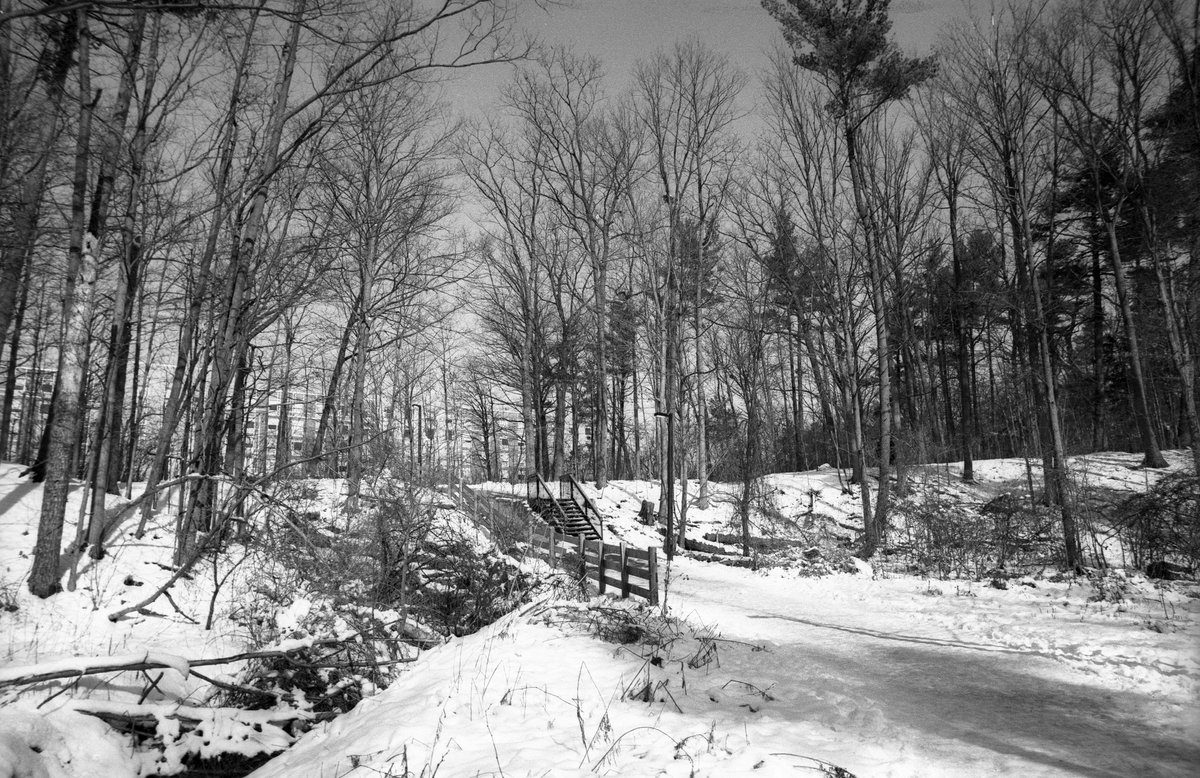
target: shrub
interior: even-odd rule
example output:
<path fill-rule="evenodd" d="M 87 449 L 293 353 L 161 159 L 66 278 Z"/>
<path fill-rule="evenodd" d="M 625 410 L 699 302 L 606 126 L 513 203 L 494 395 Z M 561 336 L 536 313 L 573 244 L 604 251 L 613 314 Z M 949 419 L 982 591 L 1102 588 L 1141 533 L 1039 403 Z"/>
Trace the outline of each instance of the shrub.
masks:
<path fill-rule="evenodd" d="M 967 575 L 979 577 L 991 563 L 992 539 L 988 520 L 946 496 L 930 491 L 899 499 L 896 504 L 896 512 L 904 522 L 915 564 L 925 572 L 934 573 L 943 578 L 953 575 Z"/>
<path fill-rule="evenodd" d="M 327 639 L 334 635 L 345 635 L 346 639 L 334 646 L 325 645 L 282 656 L 252 660 L 244 671 L 241 689 L 228 689 L 222 697 L 222 704 L 251 709 L 287 707 L 319 713 L 339 713 L 349 711 L 363 698 L 389 685 L 394 667 L 414 653 L 403 642 L 407 636 L 395 611 L 375 612 L 347 605 L 336 605 L 328 600 L 317 600 L 297 625 L 281 631 L 275 623 L 260 622 L 258 628 L 263 642 L 275 642 L 283 638 L 302 638 Z"/>
<path fill-rule="evenodd" d="M 472 633 L 518 607 L 527 600 L 537 581 L 531 574 L 523 571 L 513 559 L 492 549 L 480 550 L 461 538 L 451 537 L 443 539 L 432 539 L 421 545 L 413 559 L 420 566 L 419 585 L 411 592 L 411 606 L 423 621 L 444 634 L 460 636 Z"/>
<path fill-rule="evenodd" d="M 1061 555 L 1059 529 L 1061 525 L 1061 516 L 1058 508 L 1030 503 L 1029 498 L 1011 494 L 1003 494 L 984 505 L 980 511 L 982 515 L 990 520 L 994 552 L 994 563 L 997 568 L 1045 563 L 1051 558 Z"/>
<path fill-rule="evenodd" d="M 1200 477 L 1195 474 L 1177 473 L 1165 477 L 1147 492 L 1130 497 L 1119 507 L 1117 523 L 1135 564 L 1139 568 L 1158 563 L 1169 563 L 1193 572 L 1200 562 Z"/>

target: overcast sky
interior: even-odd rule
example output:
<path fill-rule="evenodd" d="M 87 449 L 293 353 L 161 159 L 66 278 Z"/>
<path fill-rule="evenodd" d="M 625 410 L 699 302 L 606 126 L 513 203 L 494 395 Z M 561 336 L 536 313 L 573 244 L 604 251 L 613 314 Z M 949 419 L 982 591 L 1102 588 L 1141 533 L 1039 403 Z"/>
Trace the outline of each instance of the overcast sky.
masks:
<path fill-rule="evenodd" d="M 530 0 L 526 0 L 518 6 L 518 24 L 548 44 L 563 44 L 579 55 L 593 55 L 604 63 L 610 91 L 617 92 L 628 86 L 635 62 L 661 48 L 670 47 L 676 39 L 696 37 L 723 53 L 753 77 L 766 65 L 766 52 L 782 40 L 778 25 L 756 0 L 574 0 L 568 7 L 558 6 L 546 11 Z M 965 18 L 969 3 L 979 8 L 985 0 L 893 0 L 891 7 L 895 39 L 907 53 L 927 54 L 939 30 L 950 18 Z M 499 89 L 508 79 L 511 71 L 505 67 L 491 67 L 466 73 L 445 86 L 448 99 L 461 110 L 486 109 L 495 102 Z"/>

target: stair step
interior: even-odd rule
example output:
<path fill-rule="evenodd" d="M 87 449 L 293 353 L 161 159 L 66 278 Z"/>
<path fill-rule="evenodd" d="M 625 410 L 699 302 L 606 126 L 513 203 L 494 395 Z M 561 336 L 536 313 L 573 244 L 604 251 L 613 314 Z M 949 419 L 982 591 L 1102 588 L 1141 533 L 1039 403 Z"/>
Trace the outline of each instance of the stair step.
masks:
<path fill-rule="evenodd" d="M 530 509 L 552 528 L 566 535 L 581 535 L 590 540 L 599 539 L 599 534 L 593 528 L 586 513 L 581 506 L 572 500 L 563 499 L 531 498 L 528 503 Z"/>

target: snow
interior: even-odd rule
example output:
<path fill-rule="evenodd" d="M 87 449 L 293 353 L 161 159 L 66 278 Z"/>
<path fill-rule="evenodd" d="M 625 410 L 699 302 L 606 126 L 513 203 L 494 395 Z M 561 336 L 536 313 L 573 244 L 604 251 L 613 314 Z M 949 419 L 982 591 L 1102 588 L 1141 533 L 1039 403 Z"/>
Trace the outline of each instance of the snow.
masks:
<path fill-rule="evenodd" d="M 163 665 L 174 670 L 185 680 L 190 674 L 190 666 L 188 660 L 180 656 L 162 651 L 148 650 L 136 653 L 91 657 L 75 657 L 46 662 L 41 662 L 35 665 L 20 665 L 0 668 L 0 685 L 18 681 L 33 675 L 60 673 L 73 673 L 81 675 L 98 668 L 130 666 L 145 664 Z"/>
<path fill-rule="evenodd" d="M 671 597 L 677 613 L 717 623 L 727 636 L 746 641 L 768 641 L 773 650 L 746 663 L 739 654 L 721 668 L 757 685 L 769 684 L 780 702 L 772 714 L 789 736 L 805 739 L 807 751 L 862 775 L 1068 774 L 1153 775 L 1189 774 L 1200 762 L 1200 711 L 1195 704 L 1200 686 L 1200 600 L 1138 580 L 1129 604 L 1089 602 L 1090 587 L 1042 580 L 1003 591 L 973 583 L 933 582 L 907 577 L 874 580 L 863 575 L 792 579 L 682 560 L 678 564 Z M 1172 630 L 1159 632 L 1147 626 L 1164 618 L 1161 602 L 1167 603 Z"/>
<path fill-rule="evenodd" d="M 206 687 L 206 683 L 189 676 L 185 657 L 196 659 L 234 654 L 246 647 L 245 638 L 229 631 L 203 629 L 212 596 L 213 571 L 207 562 L 193 577 L 179 581 L 170 592 L 177 609 L 163 597 L 144 610 L 112 623 L 107 616 L 111 612 L 145 598 L 172 575 L 171 550 L 173 511 L 154 516 L 141 540 L 133 536 L 139 516 L 132 510 L 109 544 L 106 557 L 98 563 L 88 558 L 81 559 L 78 587 L 44 600 L 31 596 L 25 585 L 41 503 L 41 487 L 17 477 L 22 468 L 15 464 L 0 464 L 0 585 L 12 596 L 16 611 L 0 613 L 3 641 L 0 645 L 0 676 L 28 670 L 28 665 L 77 670 L 89 663 L 133 663 L 147 658 L 176 668 L 161 683 L 165 693 L 186 696 Z M 217 619 L 225 619 L 238 606 L 244 583 L 237 573 L 246 569 L 243 564 L 226 582 L 213 605 Z M 74 538 L 74 523 L 79 511 L 79 487 L 72 487 L 68 501 L 64 546 Z M 109 496 L 110 509 L 124 504 L 124 500 Z M 53 691 L 58 681 L 40 689 Z"/>
<path fill-rule="evenodd" d="M 859 776 L 1064 775 L 1193 775 L 1200 767 L 1200 593 L 1195 585 L 1150 582 L 1134 572 L 1124 577 L 1125 597 L 1114 603 L 1086 579 L 1049 580 L 1050 570 L 1011 580 L 1005 590 L 970 581 L 938 581 L 892 574 L 855 561 L 856 574 L 800 578 L 786 568 L 762 572 L 678 558 L 668 567 L 667 609 L 694 626 L 692 634 L 719 633 L 715 661 L 696 670 L 676 656 L 661 670 L 649 666 L 637 648 L 607 644 L 569 620 L 519 615 L 422 656 L 392 687 L 337 721 L 313 731 L 255 775 L 357 775 L 435 772 L 451 775 L 785 775 L 836 764 Z M 754 534 L 797 537 L 813 515 L 830 531 L 854 534 L 860 501 L 836 469 L 769 475 L 760 484 L 774 505 L 774 514 L 752 513 Z M 961 484 L 961 464 L 912 468 L 915 485 L 975 506 L 1041 479 L 1037 462 L 1011 459 L 976 462 L 976 484 Z M 614 480 L 602 491 L 585 485 L 610 531 L 632 545 L 659 545 L 662 536 L 634 519 L 642 499 L 658 501 L 657 483 Z M 1165 473 L 1136 469 L 1136 456 L 1113 453 L 1074 458 L 1071 470 L 1088 485 L 1124 492 L 1142 491 Z M 689 538 L 734 529 L 736 485 L 711 484 L 712 504 L 704 511 L 688 506 Z M 657 690 L 649 704 L 628 697 L 644 678 Z M 1167 452 L 1173 470 L 1185 465 L 1187 452 Z M 487 483 L 488 491 L 511 492 L 521 488 Z"/>
<path fill-rule="evenodd" d="M 32 705 L 16 704 L 0 709 L 0 776 L 16 778 L 74 778 L 78 776 L 103 776 L 107 778 L 135 778 L 138 774 L 136 766 L 118 740 L 113 739 L 110 729 L 98 719 L 68 710 L 57 710 L 47 714 L 37 711 Z"/>
<path fill-rule="evenodd" d="M 728 776 L 818 774 L 822 766 L 837 765 L 858 776 L 1067 775 L 1195 775 L 1200 763 L 1200 586 L 1181 582 L 1151 582 L 1133 570 L 1115 574 L 1105 584 L 1036 568 L 996 589 L 986 581 L 930 579 L 891 572 L 886 564 L 853 563 L 854 572 L 807 578 L 786 567 L 756 571 L 680 557 L 663 565 L 667 614 L 626 600 L 538 601 L 473 635 L 425 651 L 389 688 L 305 734 L 255 776 L 500 775 Z M 165 524 L 138 542 L 123 528 L 107 561 L 84 569 L 78 590 L 39 601 L 24 589 L 41 491 L 17 479 L 15 466 L 0 465 L 0 583 L 18 610 L 0 613 L 0 683 L 37 667 L 69 670 L 167 653 L 179 659 L 157 690 L 139 704 L 144 678 L 110 675 L 125 691 L 84 683 L 38 710 L 33 707 L 74 679 L 0 693 L 0 776 L 121 776 L 178 766 L 186 743 L 170 754 L 171 765 L 138 765 L 121 736 L 81 710 L 135 712 L 153 716 L 164 733 L 179 725 L 178 714 L 207 719 L 196 738 L 216 737 L 227 750 L 283 747 L 292 737 L 278 726 L 292 711 L 243 712 L 202 708 L 204 686 L 181 660 L 232 654 L 247 647 L 247 637 L 227 631 L 240 589 L 236 573 L 216 601 L 220 630 L 204 631 L 211 573 L 179 582 L 172 595 L 194 624 L 161 599 L 149 612 L 113 624 L 105 617 L 124 600 L 135 602 L 167 578 L 170 536 Z M 820 530 L 850 539 L 860 525 L 858 496 L 837 469 L 765 476 L 752 520 L 754 535 L 799 542 Z M 958 463 L 911 468 L 914 485 L 972 507 L 1041 479 L 1037 462 L 1009 459 L 975 462 L 976 484 L 962 484 Z M 642 498 L 658 502 L 657 483 L 617 480 L 602 490 L 584 486 L 605 518 L 607 537 L 641 547 L 661 545 L 661 533 L 636 521 Z M 1136 468 L 1138 456 L 1111 452 L 1072 459 L 1073 477 L 1118 494 L 1144 490 L 1165 473 Z M 735 531 L 737 485 L 711 484 L 711 506 L 687 511 L 689 539 Z M 311 643 L 300 626 L 315 604 L 307 592 L 296 591 L 290 605 L 268 615 L 284 647 Z M 638 641 L 622 644 L 598 635 L 622 613 L 644 628 Z M 332 481 L 310 490 L 323 518 L 339 492 Z M 1188 452 L 1165 452 L 1173 472 L 1185 466 Z M 524 485 L 487 484 L 491 491 L 523 494 Z M 79 508 L 74 490 L 68 516 Z"/>
<path fill-rule="evenodd" d="M 14 609 L 0 612 L 0 776 L 67 776 L 82 778 L 139 775 L 139 766 L 126 738 L 97 718 L 76 710 L 84 702 L 94 706 L 127 705 L 141 697 L 148 679 L 137 671 L 78 676 L 18 686 L 8 683 L 32 673 L 59 672 L 82 673 L 97 666 L 134 665 L 149 661 L 169 668 L 151 673 L 159 682 L 146 696 L 147 704 L 203 702 L 212 686 L 190 672 L 189 661 L 231 655 L 250 647 L 249 635 L 240 634 L 228 617 L 246 602 L 248 564 L 230 570 L 231 560 L 224 560 L 215 572 L 208 562 L 171 588 L 172 602 L 162 597 L 147 608 L 114 623 L 107 618 L 110 613 L 146 597 L 172 575 L 173 510 L 153 517 L 143 538 L 133 537 L 139 515 L 131 510 L 111 540 L 106 557 L 98 563 L 82 558 L 77 588 L 43 600 L 29 594 L 26 584 L 41 503 L 41 487 L 19 477 L 21 466 L 0 463 L 0 590 Z M 64 546 L 74 539 L 80 489 L 72 487 L 67 504 Z M 231 664 L 208 669 L 205 674 L 230 681 L 241 665 Z M 213 601 L 213 572 L 222 578 L 231 573 Z M 204 630 L 210 604 L 220 629 Z M 109 496 L 110 511 L 125 504 L 123 499 Z"/>
<path fill-rule="evenodd" d="M 705 633 L 704 624 L 720 633 L 712 664 L 690 669 L 678 648 L 660 671 L 637 653 L 640 647 L 606 644 L 572 621 L 534 610 L 427 653 L 390 688 L 338 720 L 314 730 L 254 775 L 364 776 L 436 769 L 444 775 L 773 775 L 820 763 L 839 765 L 859 776 L 1066 775 L 1187 775 L 1200 763 L 1200 720 L 1195 701 L 1200 682 L 1200 659 L 1196 652 L 1200 600 L 1136 581 L 1137 595 L 1126 605 L 1088 603 L 1089 587 L 1043 580 L 1004 591 L 968 584 L 848 575 L 798 579 L 682 559 L 674 564 L 669 607 Z M 667 683 L 650 704 L 628 698 L 643 680 Z M 1160 595 L 1173 611 L 1168 632 L 1145 628 L 1155 618 Z"/>

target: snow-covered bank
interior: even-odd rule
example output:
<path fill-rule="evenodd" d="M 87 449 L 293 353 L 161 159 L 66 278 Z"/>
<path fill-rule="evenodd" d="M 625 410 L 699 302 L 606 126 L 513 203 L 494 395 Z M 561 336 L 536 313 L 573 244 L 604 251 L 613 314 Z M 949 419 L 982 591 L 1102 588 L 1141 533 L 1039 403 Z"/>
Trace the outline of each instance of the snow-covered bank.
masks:
<path fill-rule="evenodd" d="M 338 721 L 315 730 L 254 775 L 263 776 L 480 775 L 785 775 L 825 765 L 838 765 L 859 776 L 1068 775 L 1190 775 L 1200 763 L 1200 715 L 1195 704 L 1200 682 L 1200 602 L 1193 586 L 1159 588 L 1137 579 L 1125 603 L 1098 602 L 1088 584 L 1031 580 L 1003 591 L 977 585 L 948 586 L 910 577 L 874 579 L 867 575 L 798 579 L 684 560 L 673 565 L 671 609 L 696 627 L 671 646 L 621 645 L 599 639 L 586 619 L 546 604 L 428 653 L 387 690 Z M 717 635 L 709 661 L 697 660 L 708 634 Z M 651 703 L 644 702 L 647 681 L 654 692 Z"/>
<path fill-rule="evenodd" d="M 980 580 L 936 580 L 861 564 L 858 573 L 810 577 L 789 566 L 754 571 L 679 557 L 668 567 L 667 601 L 671 620 L 631 603 L 545 601 L 403 664 L 390 688 L 300 738 L 295 746 L 261 768 L 261 775 L 586 775 L 791 775 L 837 765 L 859 776 L 1062 775 L 1192 775 L 1200 765 L 1200 589 L 1193 583 L 1155 583 L 1132 571 L 1091 578 L 1059 575 L 1052 566 Z M 215 599 L 216 630 L 204 630 L 215 574 L 208 566 L 144 612 L 112 623 L 107 614 L 140 598 L 170 576 L 171 527 L 166 523 L 140 540 L 121 533 L 99 566 L 87 559 L 77 590 L 39 601 L 24 589 L 40 491 L 0 468 L 0 553 L 6 593 L 17 610 L 0 612 L 5 653 L 0 666 L 0 767 L 37 776 L 120 776 L 179 768 L 179 761 L 152 763 L 131 755 L 126 737 L 78 709 L 127 711 L 147 689 L 148 713 L 169 730 L 180 721 L 163 715 L 167 704 L 196 719 L 199 704 L 220 707 L 196 668 L 221 681 L 240 682 L 233 665 L 209 669 L 183 662 L 234 653 L 247 645 L 246 621 L 230 617 L 247 606 L 249 563 L 218 558 L 217 578 L 232 572 Z M 755 536 L 796 544 L 822 530 L 853 533 L 860 505 L 835 470 L 766 476 L 761 491 L 772 499 L 753 513 Z M 949 465 L 913 468 L 922 489 L 940 491 L 962 505 L 975 506 L 1027 483 L 1025 460 L 978 462 L 979 482 L 963 485 Z M 635 521 L 641 499 L 655 499 L 658 484 L 627 481 L 590 491 L 604 515 L 610 538 L 634 545 L 657 545 L 663 536 Z M 33 672 L 24 665 L 63 670 L 123 659 L 155 661 L 155 686 L 137 672 L 86 679 L 37 710 L 36 706 L 74 679 L 50 681 L 15 694 L 4 680 Z M 1075 460 L 1075 471 L 1122 497 L 1145 489 L 1163 473 L 1135 469 L 1133 455 L 1101 454 Z M 713 507 L 690 511 L 694 536 L 730 531 L 733 486 L 713 484 Z M 296 590 L 290 604 L 257 614 L 285 638 L 300 630 L 315 602 Z M 466 516 L 451 513 L 444 521 L 470 545 L 483 543 Z M 307 498 L 323 526 L 333 485 L 322 485 Z M 222 713 L 220 725 L 239 736 L 254 725 Z M 277 748 L 292 735 L 264 725 L 262 733 Z"/>
<path fill-rule="evenodd" d="M 141 601 L 172 577 L 173 512 L 153 515 L 143 538 L 134 537 L 138 517 L 132 514 L 110 540 L 104 560 L 80 559 L 77 587 L 44 600 L 31 596 L 25 584 L 41 506 L 42 488 L 19 477 L 21 466 L 0 463 L 0 585 L 9 608 L 0 613 L 0 775 L 54 776 L 119 778 L 181 768 L 183 756 L 202 745 L 181 740 L 159 765 L 152 755 L 131 753 L 128 739 L 94 716 L 76 710 L 76 701 L 87 701 L 93 708 L 138 703 L 164 714 L 178 707 L 202 703 L 214 687 L 208 679 L 234 684 L 245 661 L 205 667 L 202 675 L 191 671 L 188 660 L 205 660 L 238 654 L 254 642 L 232 617 L 248 608 L 247 577 L 253 566 L 229 557 L 205 562 L 150 605 L 113 622 L 110 614 Z M 232 716 L 209 726 L 213 747 L 246 734 L 245 751 L 253 752 L 260 739 L 269 753 L 292 739 L 277 728 L 247 725 L 235 733 Z M 69 492 L 63 547 L 74 539 L 80 489 Z M 79 675 L 28 684 L 11 683 L 24 674 L 51 674 L 74 669 Z M 178 720 L 162 716 L 163 734 L 179 733 Z M 110 509 L 124 505 L 124 499 L 109 497 Z M 81 674 L 105 667 L 113 668 L 101 674 Z M 210 613 L 217 629 L 205 629 Z M 137 666 L 164 668 L 142 672 Z"/>
<path fill-rule="evenodd" d="M 862 530 L 860 490 L 849 483 L 850 472 L 825 465 L 811 471 L 769 474 L 758 479 L 750 512 L 751 535 L 780 540 L 801 540 L 823 532 L 849 539 Z M 907 472 L 908 489 L 917 497 L 934 496 L 975 511 L 1004 493 L 1027 499 L 1030 484 L 1040 490 L 1042 481 L 1040 460 L 1020 458 L 977 460 L 974 464 L 974 482 L 962 482 L 962 462 L 910 466 Z M 1119 499 L 1143 492 L 1171 474 L 1190 471 L 1190 451 L 1164 451 L 1168 469 L 1146 469 L 1138 466 L 1142 455 L 1123 452 L 1099 452 L 1069 458 L 1072 485 L 1080 494 L 1089 493 Z M 582 485 L 606 520 L 606 525 L 628 543 L 641 546 L 662 544 L 663 535 L 654 528 L 641 526 L 636 519 L 643 499 L 658 505 L 661 484 L 652 480 L 613 480 L 602 490 L 587 482 Z M 709 507 L 698 508 L 699 482 L 688 481 L 685 518 L 688 540 L 704 541 L 706 536 L 737 534 L 741 531 L 736 508 L 741 489 L 740 485 L 709 483 Z M 494 490 L 517 489 L 523 494 L 523 485 L 486 484 Z M 868 473 L 873 495 L 877 487 L 872 474 Z M 1120 566 L 1120 558 L 1108 560 Z"/>
<path fill-rule="evenodd" d="M 455 775 L 791 775 L 837 765 L 861 776 L 1064 775 L 1193 775 L 1200 766 L 1200 591 L 1194 583 L 1154 583 L 1131 571 L 1100 580 L 1057 576 L 1051 567 L 1005 581 L 944 581 L 882 572 L 809 578 L 787 569 L 758 572 L 680 558 L 670 566 L 669 609 L 704 632 L 719 634 L 712 662 L 689 668 L 690 655 L 668 661 L 654 680 L 663 691 L 649 704 L 636 694 L 647 667 L 641 653 L 608 644 L 572 625 L 518 617 L 426 656 L 393 687 L 353 716 L 310 735 L 259 773 L 283 776 L 306 764 L 314 775 L 442 774 Z M 860 499 L 835 469 L 765 476 L 753 517 L 754 535 L 796 541 L 821 528 L 852 532 L 859 522 Z M 1009 459 L 976 462 L 976 483 L 963 484 L 955 464 L 912 468 L 913 485 L 974 509 L 1003 493 L 1021 494 L 1041 480 L 1037 462 Z M 1102 453 L 1072 459 L 1076 484 L 1122 499 L 1185 467 L 1187 452 L 1168 452 L 1171 471 L 1138 469 L 1136 454 Z M 642 500 L 658 500 L 658 483 L 614 480 L 603 491 L 587 486 L 610 532 L 632 545 L 656 545 L 663 536 L 635 521 Z M 689 539 L 733 529 L 735 486 L 712 483 L 709 509 L 688 508 Z M 493 491 L 521 491 L 521 485 L 488 484 Z"/>

